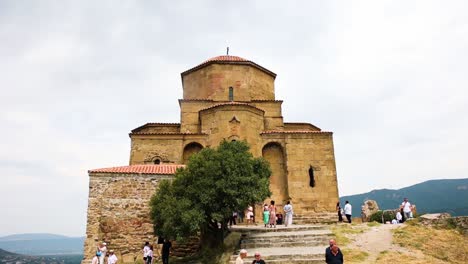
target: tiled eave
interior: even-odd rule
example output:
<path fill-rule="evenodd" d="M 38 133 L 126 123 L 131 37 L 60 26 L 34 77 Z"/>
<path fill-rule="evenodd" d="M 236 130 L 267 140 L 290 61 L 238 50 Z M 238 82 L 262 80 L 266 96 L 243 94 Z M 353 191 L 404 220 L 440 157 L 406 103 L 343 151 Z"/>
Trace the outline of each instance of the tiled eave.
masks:
<path fill-rule="evenodd" d="M 333 134 L 333 132 L 325 131 L 317 131 L 299 130 L 269 130 L 265 131 L 262 131 L 261 133 L 262 135 L 269 134 Z"/>
<path fill-rule="evenodd" d="M 134 165 L 115 167 L 103 168 L 88 170 L 88 173 L 100 173 L 123 174 L 145 174 L 166 175 L 171 175 L 175 173 L 177 169 L 185 167 L 185 165 L 179 164 L 164 164 L 160 165 L 147 164 L 143 165 Z"/>

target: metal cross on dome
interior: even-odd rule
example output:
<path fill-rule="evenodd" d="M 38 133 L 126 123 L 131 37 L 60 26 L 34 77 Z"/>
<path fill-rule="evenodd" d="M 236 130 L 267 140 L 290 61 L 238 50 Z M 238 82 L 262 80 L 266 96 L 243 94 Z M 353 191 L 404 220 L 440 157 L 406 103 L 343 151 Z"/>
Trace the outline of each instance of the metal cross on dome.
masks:
<path fill-rule="evenodd" d="M 229 47 L 227 47 L 227 50 L 226 55 L 229 55 Z"/>

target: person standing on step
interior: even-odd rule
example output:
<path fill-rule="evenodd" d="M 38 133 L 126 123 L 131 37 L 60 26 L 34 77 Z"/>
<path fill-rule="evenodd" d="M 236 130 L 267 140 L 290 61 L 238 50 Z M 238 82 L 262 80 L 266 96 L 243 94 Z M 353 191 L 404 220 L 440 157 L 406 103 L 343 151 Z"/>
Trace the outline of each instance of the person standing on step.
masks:
<path fill-rule="evenodd" d="M 261 256 L 260 253 L 256 252 L 254 256 L 255 259 L 253 260 L 252 264 L 266 264 L 264 260 L 260 258 L 262 257 Z"/>
<path fill-rule="evenodd" d="M 148 241 L 146 241 L 144 245 L 143 252 L 143 259 L 145 264 L 147 263 L 147 259 L 150 249 L 150 245 Z"/>
<path fill-rule="evenodd" d="M 104 260 L 106 256 L 107 252 L 107 244 L 104 242 L 103 242 L 98 246 L 98 250 L 101 254 L 99 258 L 99 262 L 100 264 L 104 264 L 105 263 Z"/>
<path fill-rule="evenodd" d="M 350 224 L 352 221 L 352 207 L 350 203 L 348 202 L 350 201 L 346 201 L 345 203 L 344 212 L 347 219 Z"/>
<path fill-rule="evenodd" d="M 99 251 L 97 252 L 96 253 L 92 260 L 92 264 L 99 264 L 99 258 L 101 255 L 101 254 Z"/>
<path fill-rule="evenodd" d="M 263 211 L 263 217 L 264 225 L 266 228 L 269 223 L 269 208 L 267 204 L 264 204 Z"/>
<path fill-rule="evenodd" d="M 165 264 L 169 264 L 169 262 L 170 248 L 172 247 L 172 243 L 167 239 L 164 239 L 164 241 L 162 247 L 162 263 Z"/>
<path fill-rule="evenodd" d="M 118 260 L 118 259 L 114 253 L 114 250 L 111 250 L 109 251 L 108 264 L 116 264 Z"/>
<path fill-rule="evenodd" d="M 239 255 L 236 259 L 236 260 L 235 264 L 244 264 L 244 260 L 243 259 L 247 257 L 247 250 L 245 249 L 241 249 Z"/>
<path fill-rule="evenodd" d="M 285 227 L 290 226 L 292 225 L 293 215 L 293 208 L 289 201 L 286 202 L 288 203 L 284 206 L 285 218 L 285 222 L 284 220 Z"/>
<path fill-rule="evenodd" d="M 338 216 L 338 220 L 339 222 L 343 222 L 342 211 L 342 209 L 340 205 L 340 203 L 338 200 L 336 207 L 337 212 Z"/>
<path fill-rule="evenodd" d="M 269 222 L 270 228 L 272 227 L 276 228 L 276 210 L 275 201 L 273 200 L 271 200 L 269 208 Z"/>

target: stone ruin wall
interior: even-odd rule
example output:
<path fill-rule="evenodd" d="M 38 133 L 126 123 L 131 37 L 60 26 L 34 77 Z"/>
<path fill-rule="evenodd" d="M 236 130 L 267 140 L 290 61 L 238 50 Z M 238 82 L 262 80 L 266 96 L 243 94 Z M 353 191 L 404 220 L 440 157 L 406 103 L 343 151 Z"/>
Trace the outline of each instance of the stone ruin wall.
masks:
<path fill-rule="evenodd" d="M 132 263 L 141 258 L 141 250 L 145 241 L 155 244 L 156 239 L 153 233 L 153 226 L 150 217 L 150 209 L 149 202 L 152 196 L 155 192 L 160 181 L 164 179 L 172 179 L 173 175 L 133 174 L 97 173 L 91 173 L 90 175 L 86 238 L 84 246 L 84 258 L 82 263 L 90 263 L 96 251 L 97 244 L 104 240 L 107 244 L 108 250 L 114 250 L 118 258 L 120 263 Z"/>

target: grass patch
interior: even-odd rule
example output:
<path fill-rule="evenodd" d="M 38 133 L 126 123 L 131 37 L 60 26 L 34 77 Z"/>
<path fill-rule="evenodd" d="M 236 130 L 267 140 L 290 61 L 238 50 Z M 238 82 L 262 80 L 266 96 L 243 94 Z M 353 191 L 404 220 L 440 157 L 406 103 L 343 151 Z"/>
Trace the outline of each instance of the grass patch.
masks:
<path fill-rule="evenodd" d="M 363 225 L 337 225 L 331 228 L 331 230 L 339 246 L 344 246 L 350 243 L 351 239 L 346 235 L 353 234 L 359 234 L 364 232 L 367 228 L 362 226 Z"/>
<path fill-rule="evenodd" d="M 342 252 L 344 257 L 345 263 L 365 263 L 365 261 L 369 255 L 367 252 L 358 250 L 356 249 L 343 249 Z"/>
<path fill-rule="evenodd" d="M 447 262 L 431 257 L 425 256 L 422 258 L 417 258 L 413 255 L 403 254 L 399 252 L 391 251 L 383 251 L 378 255 L 375 263 L 402 263 L 421 264 L 425 264 L 429 263 L 434 264 L 446 264 Z"/>
<path fill-rule="evenodd" d="M 373 227 L 381 225 L 382 224 L 374 221 L 371 222 L 368 222 L 367 225 L 369 227 Z"/>
<path fill-rule="evenodd" d="M 406 225 L 405 227 L 394 230 L 393 235 L 393 242 L 403 247 L 420 250 L 427 256 L 429 256 L 440 261 L 445 261 L 451 263 L 467 263 L 468 259 L 468 237 L 461 234 L 457 231 L 452 229 L 438 229 L 422 225 L 416 220 L 406 221 Z"/>

